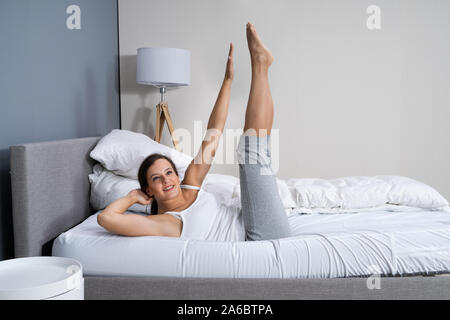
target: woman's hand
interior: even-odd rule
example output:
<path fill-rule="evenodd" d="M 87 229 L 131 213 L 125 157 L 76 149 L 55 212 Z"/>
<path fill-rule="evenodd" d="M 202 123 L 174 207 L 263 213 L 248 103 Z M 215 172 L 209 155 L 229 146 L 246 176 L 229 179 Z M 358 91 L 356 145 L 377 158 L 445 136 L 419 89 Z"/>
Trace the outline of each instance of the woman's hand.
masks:
<path fill-rule="evenodd" d="M 234 47 L 232 43 L 230 43 L 230 46 L 228 58 L 226 67 L 225 80 L 233 80 L 234 76 L 233 56 L 233 53 Z"/>
<path fill-rule="evenodd" d="M 152 203 L 153 199 L 152 197 L 149 197 L 143 192 L 139 189 L 134 189 L 127 194 L 127 196 L 133 199 L 134 203 L 138 203 L 143 205 L 147 205 Z"/>

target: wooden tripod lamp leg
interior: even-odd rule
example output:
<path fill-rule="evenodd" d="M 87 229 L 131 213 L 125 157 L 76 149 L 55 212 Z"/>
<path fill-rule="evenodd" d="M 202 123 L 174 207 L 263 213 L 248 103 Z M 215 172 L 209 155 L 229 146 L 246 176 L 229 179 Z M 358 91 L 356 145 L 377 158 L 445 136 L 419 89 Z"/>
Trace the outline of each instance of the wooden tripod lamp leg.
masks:
<path fill-rule="evenodd" d="M 162 136 L 163 126 L 164 128 L 165 117 L 163 111 L 163 109 L 161 104 L 160 102 L 157 106 L 156 121 L 156 125 L 155 136 L 154 140 L 158 142 L 160 142 Z"/>
<path fill-rule="evenodd" d="M 176 149 L 177 150 L 181 152 L 181 148 L 179 146 L 177 137 L 176 137 L 174 128 L 171 117 L 169 112 L 167 103 L 162 104 L 162 108 L 163 114 L 167 122 L 170 134 L 174 145 Z"/>
<path fill-rule="evenodd" d="M 165 116 L 163 111 L 161 110 L 163 110 L 161 107 L 160 111 L 161 111 L 160 115 L 159 128 L 159 135 L 160 139 L 161 139 L 164 126 L 165 120 L 166 122 Z"/>
<path fill-rule="evenodd" d="M 157 108 L 156 113 L 156 123 L 155 136 L 154 140 L 157 142 L 160 142 L 160 124 L 161 108 L 159 103 L 156 108 Z"/>

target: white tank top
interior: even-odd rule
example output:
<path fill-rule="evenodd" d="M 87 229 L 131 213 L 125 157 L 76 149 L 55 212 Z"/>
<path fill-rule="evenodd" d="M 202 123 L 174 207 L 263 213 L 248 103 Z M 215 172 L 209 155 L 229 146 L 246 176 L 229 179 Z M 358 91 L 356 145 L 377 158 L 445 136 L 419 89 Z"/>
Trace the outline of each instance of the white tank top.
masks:
<path fill-rule="evenodd" d="M 180 237 L 182 239 L 207 240 L 210 241 L 245 241 L 245 231 L 240 208 L 236 207 L 229 207 L 223 204 L 218 203 L 214 195 L 198 187 L 189 185 L 180 185 L 181 188 L 194 189 L 199 190 L 197 197 L 193 203 L 187 208 L 180 212 L 173 212 L 169 211 L 164 213 L 173 215 L 183 222 L 182 231 Z"/>

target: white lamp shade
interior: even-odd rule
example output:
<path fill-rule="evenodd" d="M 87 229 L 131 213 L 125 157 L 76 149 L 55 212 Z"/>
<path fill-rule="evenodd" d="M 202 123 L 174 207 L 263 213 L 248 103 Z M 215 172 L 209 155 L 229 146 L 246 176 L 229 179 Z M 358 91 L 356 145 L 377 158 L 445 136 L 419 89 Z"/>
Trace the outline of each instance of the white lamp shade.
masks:
<path fill-rule="evenodd" d="M 139 48 L 137 55 L 137 83 L 156 86 L 157 87 L 169 87 L 186 86 L 190 84 L 190 51 L 182 49 L 172 48 L 160 48 L 148 47 L 146 48 Z"/>

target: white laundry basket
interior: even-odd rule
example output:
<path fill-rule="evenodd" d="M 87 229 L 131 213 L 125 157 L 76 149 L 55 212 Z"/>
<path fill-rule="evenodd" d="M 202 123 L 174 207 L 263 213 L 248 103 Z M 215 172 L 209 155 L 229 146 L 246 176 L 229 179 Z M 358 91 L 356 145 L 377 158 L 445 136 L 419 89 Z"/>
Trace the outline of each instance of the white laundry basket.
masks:
<path fill-rule="evenodd" d="M 69 258 L 57 257 L 43 257 L 39 256 L 35 257 L 20 258 L 0 261 L 0 300 L 53 300 L 84 300 L 84 282 L 82 266 L 77 260 Z"/>

